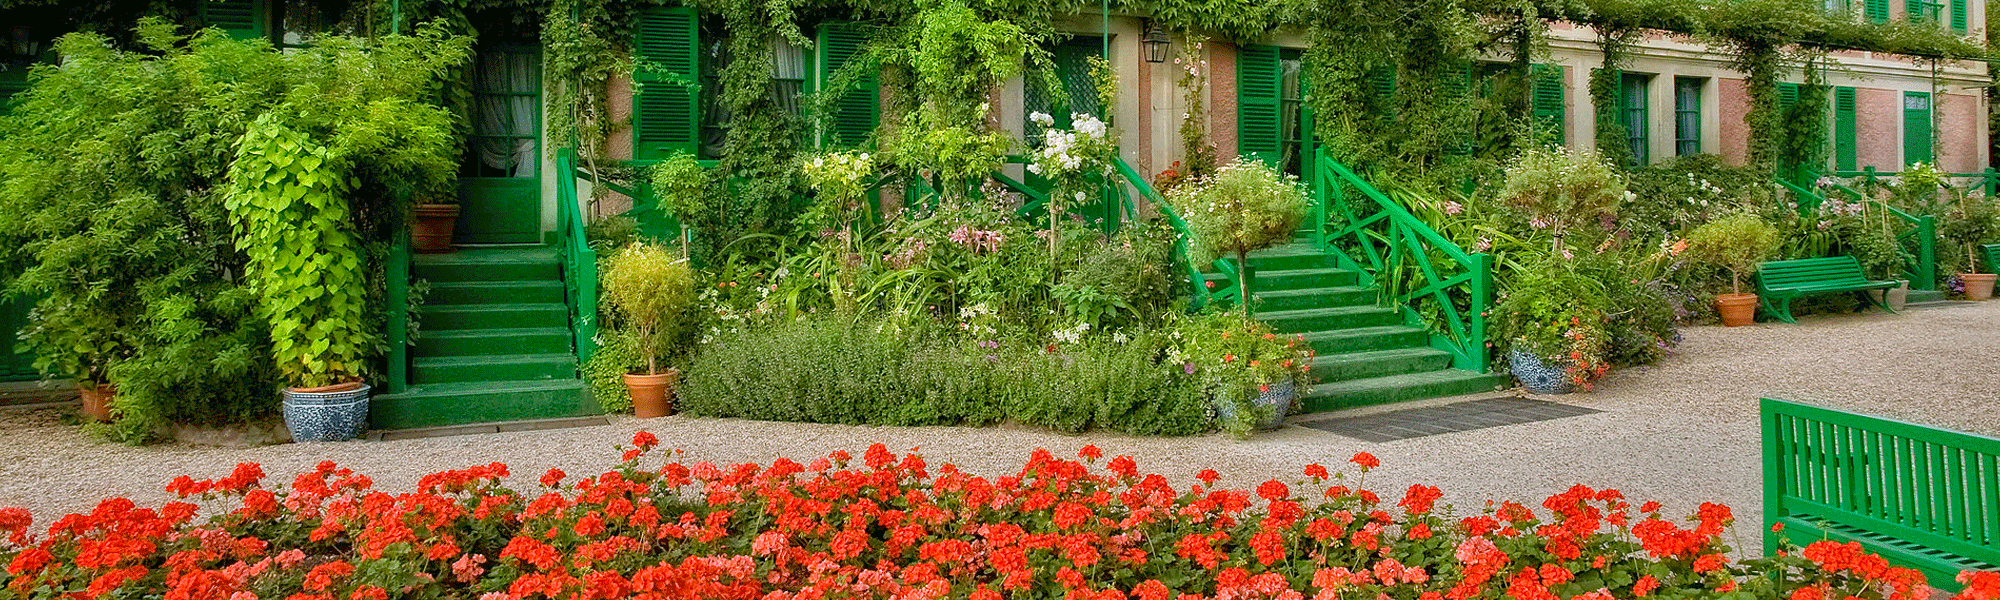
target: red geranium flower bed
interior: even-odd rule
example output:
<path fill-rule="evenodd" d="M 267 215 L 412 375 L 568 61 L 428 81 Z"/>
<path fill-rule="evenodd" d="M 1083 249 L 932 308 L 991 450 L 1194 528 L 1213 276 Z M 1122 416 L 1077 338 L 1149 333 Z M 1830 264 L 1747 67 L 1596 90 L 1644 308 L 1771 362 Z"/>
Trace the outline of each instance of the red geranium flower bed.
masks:
<path fill-rule="evenodd" d="M 0 598 L 314 599 L 477 598 L 809 600 L 842 598 L 1131 600 L 1298 599 L 1420 600 L 1674 598 L 1830 600 L 1927 597 L 1921 576 L 1848 545 L 1819 542 L 1776 558 L 1729 562 L 1722 536 L 1732 520 L 1728 507 L 1705 503 L 1681 526 L 1653 502 L 1635 507 L 1618 492 L 1578 486 L 1542 501 L 1541 512 L 1507 501 L 1462 519 L 1438 512 L 1439 489 L 1417 485 L 1388 500 L 1360 487 L 1363 481 L 1310 464 L 1299 481 L 1268 481 L 1250 490 L 1212 488 L 1220 474 L 1206 470 L 1181 487 L 1121 456 L 1105 461 L 1093 446 L 1071 461 L 1037 450 L 1017 474 L 988 479 L 873 445 L 856 465 L 844 451 L 811 461 L 723 466 L 646 460 L 658 440 L 642 431 L 619 466 L 584 479 L 551 470 L 530 493 L 504 487 L 509 471 L 502 463 L 432 474 L 407 493 L 378 491 L 367 477 L 326 462 L 283 487 L 267 487 L 262 469 L 250 463 L 217 480 L 176 479 L 168 489 L 184 498 L 226 503 L 231 512 L 199 521 L 197 505 L 176 500 L 154 510 L 111 498 L 88 514 L 70 514 L 36 535 L 23 509 L 0 509 L 0 563 L 7 566 Z M 1967 573 L 1961 600 L 2000 598 L 2000 573 Z M 1362 475 L 1378 462 L 1361 453 L 1351 461 Z"/>

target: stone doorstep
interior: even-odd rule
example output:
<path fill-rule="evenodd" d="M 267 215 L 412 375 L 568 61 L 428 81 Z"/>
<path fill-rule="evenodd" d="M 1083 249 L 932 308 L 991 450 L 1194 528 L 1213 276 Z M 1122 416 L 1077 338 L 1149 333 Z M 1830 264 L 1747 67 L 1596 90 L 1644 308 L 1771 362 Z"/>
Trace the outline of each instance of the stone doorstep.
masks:
<path fill-rule="evenodd" d="M 0 408 L 39 408 L 64 404 L 74 404 L 79 401 L 75 384 L 68 380 L 34 381 L 0 382 Z"/>
<path fill-rule="evenodd" d="M 561 429 L 611 424 L 610 418 L 603 416 L 591 416 L 476 424 L 393 430 L 376 430 L 368 432 L 365 437 L 370 441 L 389 441 L 469 435 Z"/>

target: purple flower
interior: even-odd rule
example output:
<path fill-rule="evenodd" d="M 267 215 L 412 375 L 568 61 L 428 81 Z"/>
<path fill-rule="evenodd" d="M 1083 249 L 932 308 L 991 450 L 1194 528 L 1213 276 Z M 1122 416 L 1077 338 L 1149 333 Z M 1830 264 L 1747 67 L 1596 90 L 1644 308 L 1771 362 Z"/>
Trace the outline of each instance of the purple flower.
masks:
<path fill-rule="evenodd" d="M 1186 362 L 1184 365 L 1184 373 L 1190 375 L 1195 372 L 1195 367 L 1194 363 L 1190 362 Z"/>

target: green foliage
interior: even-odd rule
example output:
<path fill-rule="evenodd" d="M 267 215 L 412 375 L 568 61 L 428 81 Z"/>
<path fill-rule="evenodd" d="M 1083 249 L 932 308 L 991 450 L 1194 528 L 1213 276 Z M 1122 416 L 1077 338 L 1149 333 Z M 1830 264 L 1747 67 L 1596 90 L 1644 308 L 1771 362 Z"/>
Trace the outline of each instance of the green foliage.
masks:
<path fill-rule="evenodd" d="M 1511 342 L 1512 348 L 1564 366 L 1573 383 L 1587 387 L 1611 367 L 1607 356 L 1611 339 L 1608 330 L 1602 326 L 1607 314 L 1616 310 L 1606 283 L 1594 277 L 1590 270 L 1576 267 L 1574 261 L 1544 254 L 1540 259 L 1513 273 L 1492 320 L 1498 334 Z"/>
<path fill-rule="evenodd" d="M 647 174 L 660 210 L 679 223 L 690 240 L 685 251 L 698 260 L 709 261 L 720 247 L 744 234 L 741 203 L 730 197 L 715 171 L 702 166 L 691 153 L 678 153 L 655 164 Z"/>
<path fill-rule="evenodd" d="M 685 259 L 676 258 L 659 246 L 635 242 L 608 258 L 600 276 L 604 302 L 621 318 L 620 323 L 632 329 L 633 341 L 648 374 L 662 373 L 661 362 L 669 362 L 687 349 L 679 342 L 686 337 L 689 313 L 694 301 L 694 277 L 692 268 Z"/>
<path fill-rule="evenodd" d="M 1689 249 L 1697 258 L 1729 270 L 1732 276 L 1732 291 L 1741 293 L 1742 279 L 1756 270 L 1758 263 L 1769 258 L 1777 252 L 1783 240 L 1778 229 L 1755 214 L 1745 212 L 1731 215 L 1703 224 L 1688 234 Z"/>
<path fill-rule="evenodd" d="M 451 136 L 450 114 L 432 105 L 444 75 L 460 68 L 470 41 L 427 28 L 412 36 L 384 36 L 370 42 L 337 37 L 320 38 L 312 47 L 275 52 L 263 41 L 233 41 L 216 30 L 184 37 L 162 22 L 149 21 L 137 29 L 133 51 L 120 51 L 108 37 L 78 34 L 60 40 L 63 67 L 41 69 L 0 126 L 0 211 L 11 217 L 0 229 L 0 253 L 14 293 L 40 299 L 25 339 L 46 374 L 116 384 L 120 419 L 106 433 L 127 442 L 145 441 L 162 422 L 222 423 L 266 415 L 275 409 L 278 380 L 268 320 L 260 310 L 261 291 L 247 276 L 250 257 L 239 251 L 223 192 L 239 138 L 267 112 L 326 151 L 321 163 L 343 165 L 348 215 L 347 231 L 361 244 L 352 256 L 364 264 L 362 300 L 372 305 L 353 323 L 377 340 L 383 326 L 379 269 L 390 233 L 404 231 L 412 191 L 455 176 L 459 145 Z"/>
<path fill-rule="evenodd" d="M 1559 239 L 1578 227 L 1615 215 L 1617 206 L 1628 197 L 1625 182 L 1615 169 L 1595 153 L 1557 147 L 1530 149 L 1505 169 L 1506 180 L 1498 196 L 1501 202 L 1525 212 L 1552 231 Z"/>
<path fill-rule="evenodd" d="M 248 257 L 248 275 L 259 295 L 257 313 L 269 321 L 272 351 L 283 380 L 293 387 L 321 387 L 358 378 L 365 373 L 367 356 L 379 351 L 380 335 L 366 329 L 366 303 L 359 243 L 347 228 L 351 212 L 344 197 L 350 183 L 328 149 L 269 113 L 257 119 L 240 141 L 223 199 L 236 232 L 236 247 Z"/>
<path fill-rule="evenodd" d="M 1308 203 L 1305 190 L 1296 178 L 1276 172 L 1259 161 L 1239 159 L 1200 183 L 1178 188 L 1175 197 L 1169 199 L 1186 221 L 1203 254 L 1211 258 L 1227 254 L 1241 257 L 1249 252 L 1274 246 L 1290 240 L 1304 218 Z"/>
<path fill-rule="evenodd" d="M 1219 424 L 1225 430 L 1240 437 L 1248 434 L 1255 424 L 1269 416 L 1273 409 L 1256 405 L 1255 399 L 1271 386 L 1290 380 L 1295 387 L 1295 399 L 1310 392 L 1309 362 L 1314 352 L 1301 335 L 1279 336 L 1267 325 L 1251 320 L 1242 312 L 1212 312 L 1173 320 L 1169 336 L 1173 344 L 1167 351 L 1169 365 L 1178 365 L 1209 392 L 1212 402 L 1231 405 L 1234 418 Z"/>
<path fill-rule="evenodd" d="M 1996 206 L 1994 200 L 1981 196 L 1968 196 L 1959 200 L 1954 208 L 1945 214 L 1938 224 L 1938 234 L 1947 241 L 1966 250 L 1966 273 L 1978 273 L 1978 265 L 1981 260 L 1975 247 L 1981 244 L 1992 242 L 2000 232 L 2000 206 Z"/>
<path fill-rule="evenodd" d="M 632 409 L 630 390 L 624 383 L 624 375 L 647 369 L 647 358 L 639 349 L 639 343 L 632 331 L 610 330 L 601 330 L 598 344 L 590 359 L 582 367 L 582 374 L 600 408 L 608 412 L 626 412 Z"/>
<path fill-rule="evenodd" d="M 1208 430 L 1203 393 L 1175 364 L 1162 364 L 1168 337 L 1142 329 L 1119 341 L 1106 336 L 1052 348 L 1032 344 L 984 343 L 927 329 L 906 329 L 875 321 L 835 317 L 805 319 L 781 324 L 772 329 L 726 335 L 693 362 L 679 391 L 679 409 L 691 415 L 834 423 L 893 425 L 987 425 L 1009 420 L 1073 433 L 1097 427 L 1145 435 L 1190 435 Z"/>

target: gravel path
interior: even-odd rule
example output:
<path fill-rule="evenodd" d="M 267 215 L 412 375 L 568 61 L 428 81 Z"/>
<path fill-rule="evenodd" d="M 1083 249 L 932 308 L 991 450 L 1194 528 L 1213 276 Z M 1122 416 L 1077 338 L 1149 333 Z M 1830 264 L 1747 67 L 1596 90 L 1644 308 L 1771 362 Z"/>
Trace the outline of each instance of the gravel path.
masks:
<path fill-rule="evenodd" d="M 1370 451 L 1383 461 L 1366 483 L 1392 501 L 1412 482 L 1440 486 L 1461 514 L 1478 510 L 1486 499 L 1512 499 L 1537 507 L 1541 498 L 1577 483 L 1620 489 L 1634 501 L 1661 500 L 1674 512 L 1690 512 L 1703 500 L 1727 503 L 1738 517 L 1739 552 L 1758 552 L 1761 484 L 1756 400 L 1764 396 L 1798 400 L 1955 429 L 2000 436 L 2000 368 L 2000 302 L 1946 304 L 1890 314 L 1807 316 L 1800 325 L 1690 328 L 1678 353 L 1653 366 L 1613 372 L 1595 393 L 1546 398 L 1604 411 L 1578 417 L 1373 444 L 1295 425 L 1242 442 L 1223 436 L 1175 439 L 1137 438 L 1105 433 L 1069 436 L 1028 428 L 887 428 L 682 418 L 616 419 L 610 426 L 380 442 L 290 444 L 252 448 L 219 448 L 179 444 L 133 447 L 98 442 L 59 422 L 60 408 L 0 410 L 0 506 L 26 506 L 43 524 L 66 512 L 89 510 L 103 496 L 127 496 L 144 505 L 166 501 L 162 486 L 174 476 L 221 477 L 237 462 L 258 462 L 280 482 L 322 460 L 333 460 L 370 475 L 384 491 L 407 491 L 425 473 L 497 461 L 511 465 L 517 488 L 531 488 L 535 477 L 552 466 L 574 474 L 599 473 L 617 460 L 616 446 L 641 429 L 656 433 L 665 446 L 686 449 L 690 461 L 738 462 L 812 458 L 840 448 L 858 452 L 878 440 L 896 450 L 919 448 L 933 465 L 952 463 L 977 474 L 1012 473 L 1037 446 L 1068 456 L 1085 444 L 1098 444 L 1109 457 L 1128 453 L 1144 468 L 1188 484 L 1202 468 L 1216 468 L 1234 485 L 1250 485 L 1268 478 L 1298 479 L 1299 467 L 1316 461 L 1335 468 L 1357 451 Z"/>

